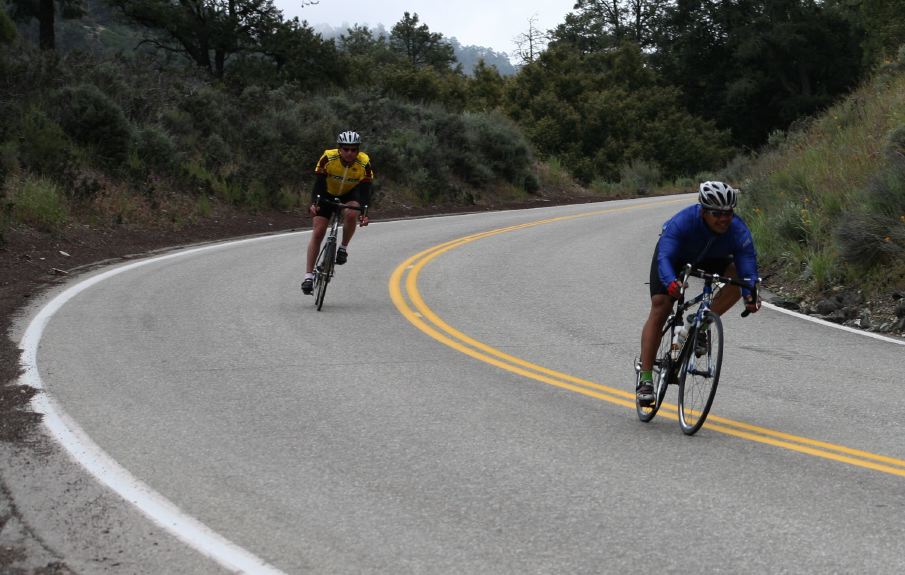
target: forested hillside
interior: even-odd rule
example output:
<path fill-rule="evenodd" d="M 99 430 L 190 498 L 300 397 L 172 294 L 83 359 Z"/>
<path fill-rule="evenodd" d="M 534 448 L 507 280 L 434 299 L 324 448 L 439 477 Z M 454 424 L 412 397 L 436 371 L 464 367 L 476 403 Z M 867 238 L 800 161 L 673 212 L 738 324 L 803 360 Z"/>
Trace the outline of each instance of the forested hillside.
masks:
<path fill-rule="evenodd" d="M 327 39 L 301 20 L 286 20 L 271 0 L 177 3 L 160 0 L 5 0 L 0 15 L 0 182 L 4 198 L 0 233 L 22 225 L 57 235 L 72 221 L 90 221 L 95 225 L 184 225 L 222 209 L 292 211 L 309 192 L 313 162 L 341 129 L 359 130 L 378 173 L 376 206 L 481 204 L 573 189 L 608 197 L 691 189 L 697 179 L 720 176 L 749 189 L 758 214 L 783 214 L 786 231 L 758 238 L 772 262 L 809 269 L 803 282 L 818 290 L 852 277 L 849 266 L 889 260 L 861 257 L 854 240 L 861 227 L 830 225 L 834 216 L 848 211 L 854 198 L 873 197 L 855 221 L 872 225 L 880 212 L 895 222 L 900 204 L 886 205 L 886 190 L 897 189 L 895 154 L 856 183 L 859 191 L 843 190 L 818 231 L 800 232 L 817 221 L 810 212 L 807 226 L 792 218 L 847 181 L 822 180 L 805 186 L 796 171 L 808 157 L 809 127 L 825 110 L 863 109 L 846 98 L 885 65 L 889 83 L 904 34 L 905 0 L 677 2 L 668 0 L 579 1 L 554 30 L 525 32 L 533 39 L 517 72 L 505 74 L 483 61 L 466 73 L 452 42 L 410 12 L 385 33 L 358 26 Z M 838 158 L 832 169 L 846 171 L 851 155 Z M 765 172 L 785 163 L 788 178 Z M 875 91 L 855 95 L 858 102 L 870 101 Z M 882 237 L 895 244 L 899 227 Z"/>

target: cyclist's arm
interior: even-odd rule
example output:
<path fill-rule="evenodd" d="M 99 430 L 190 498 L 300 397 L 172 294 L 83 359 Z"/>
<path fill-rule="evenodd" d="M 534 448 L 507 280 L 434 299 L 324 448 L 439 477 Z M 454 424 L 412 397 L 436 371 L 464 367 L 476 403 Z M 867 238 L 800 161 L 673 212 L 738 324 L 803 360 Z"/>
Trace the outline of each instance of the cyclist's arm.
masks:
<path fill-rule="evenodd" d="M 326 173 L 317 173 L 314 184 L 312 189 L 311 200 L 310 204 L 315 205 L 318 196 L 326 196 Z"/>
<path fill-rule="evenodd" d="M 758 277 L 756 249 L 755 250 L 753 239 L 746 226 L 738 233 L 738 247 L 735 252 L 734 257 L 738 278 L 752 278 L 752 281 Z M 743 286 L 741 289 L 743 297 L 747 298 L 751 296 L 751 290 Z"/>
<path fill-rule="evenodd" d="M 678 279 L 672 262 L 679 250 L 679 241 L 671 229 L 665 227 L 658 243 L 657 252 L 657 265 L 659 278 L 663 287 L 669 286 L 674 281 Z"/>
<path fill-rule="evenodd" d="M 674 281 L 678 280 L 676 266 L 686 264 L 693 256 L 688 254 L 689 250 L 697 253 L 702 250 L 696 246 L 700 243 L 696 237 L 702 230 L 700 226 L 704 225 L 697 210 L 697 204 L 681 210 L 663 224 L 658 244 L 657 265 L 658 275 L 663 287 L 667 287 Z"/>
<path fill-rule="evenodd" d="M 370 204 L 371 192 L 372 185 L 370 181 L 362 181 L 358 186 L 359 190 L 358 197 L 361 206 L 366 207 Z"/>

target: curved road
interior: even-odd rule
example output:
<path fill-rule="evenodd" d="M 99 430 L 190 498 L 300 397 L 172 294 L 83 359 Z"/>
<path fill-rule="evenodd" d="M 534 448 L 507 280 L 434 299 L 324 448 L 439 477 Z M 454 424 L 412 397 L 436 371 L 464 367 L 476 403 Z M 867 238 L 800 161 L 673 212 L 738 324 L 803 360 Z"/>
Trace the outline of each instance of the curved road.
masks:
<path fill-rule="evenodd" d="M 722 379 L 710 421 L 696 437 L 684 437 L 668 412 L 646 425 L 636 419 L 630 393 L 640 325 L 646 315 L 648 262 L 661 222 L 694 198 L 689 196 L 377 223 L 359 232 L 319 314 L 297 288 L 307 232 L 269 237 L 152 260 L 106 278 L 76 294 L 47 320 L 36 357 L 40 377 L 53 403 L 104 452 L 140 485 L 135 501 L 172 505 L 157 525 L 85 477 L 70 480 L 75 495 L 58 484 L 39 496 L 24 478 L 10 487 L 18 498 L 54 496 L 25 519 L 80 572 L 217 572 L 230 569 L 292 573 L 493 573 L 677 571 L 783 572 L 902 572 L 905 500 L 905 394 L 900 393 L 904 346 L 807 322 L 770 308 L 742 321 L 734 309 L 725 319 L 727 346 Z M 192 549 L 170 535 L 192 539 L 170 521 L 183 515 L 218 545 Z M 80 525 L 75 543 L 59 534 L 61 508 Z M 81 472 L 51 447 L 51 457 L 66 478 Z"/>

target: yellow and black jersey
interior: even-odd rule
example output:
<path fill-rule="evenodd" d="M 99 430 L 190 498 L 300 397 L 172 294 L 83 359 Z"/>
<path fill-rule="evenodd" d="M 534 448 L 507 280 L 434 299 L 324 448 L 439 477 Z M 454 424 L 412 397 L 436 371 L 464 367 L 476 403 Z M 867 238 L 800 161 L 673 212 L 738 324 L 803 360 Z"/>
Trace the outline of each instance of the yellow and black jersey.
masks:
<path fill-rule="evenodd" d="M 344 165 L 341 159 L 339 149 L 330 149 L 324 151 L 315 168 L 315 174 L 326 176 L 326 192 L 333 196 L 342 196 L 361 183 L 370 184 L 374 176 L 368 155 L 360 151 L 354 161 L 349 165 Z"/>

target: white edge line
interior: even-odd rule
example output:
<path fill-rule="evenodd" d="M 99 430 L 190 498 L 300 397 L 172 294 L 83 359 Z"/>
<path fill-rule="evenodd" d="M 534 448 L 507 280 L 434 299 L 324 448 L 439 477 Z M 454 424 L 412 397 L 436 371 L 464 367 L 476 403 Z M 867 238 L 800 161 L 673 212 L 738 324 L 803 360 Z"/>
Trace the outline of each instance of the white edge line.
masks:
<path fill-rule="evenodd" d="M 46 304 L 30 322 L 21 340 L 23 373 L 18 382 L 39 390 L 30 403 L 34 411 L 43 415 L 43 422 L 53 437 L 70 455 L 79 464 L 98 480 L 140 511 L 155 523 L 190 547 L 228 570 L 236 572 L 275 575 L 286 575 L 282 571 L 215 532 L 199 521 L 185 513 L 174 504 L 128 472 L 100 448 L 47 394 L 37 366 L 37 352 L 43 332 L 53 315 L 75 296 L 94 285 L 119 274 L 148 264 L 216 249 L 307 232 L 290 232 L 208 245 L 133 262 L 93 276 L 66 289 Z"/>
<path fill-rule="evenodd" d="M 883 341 L 900 345 L 905 345 L 905 340 L 897 339 L 870 332 L 849 327 L 811 316 L 783 308 L 767 302 L 762 302 L 763 306 L 792 316 L 822 325 L 856 334 L 869 337 Z"/>

